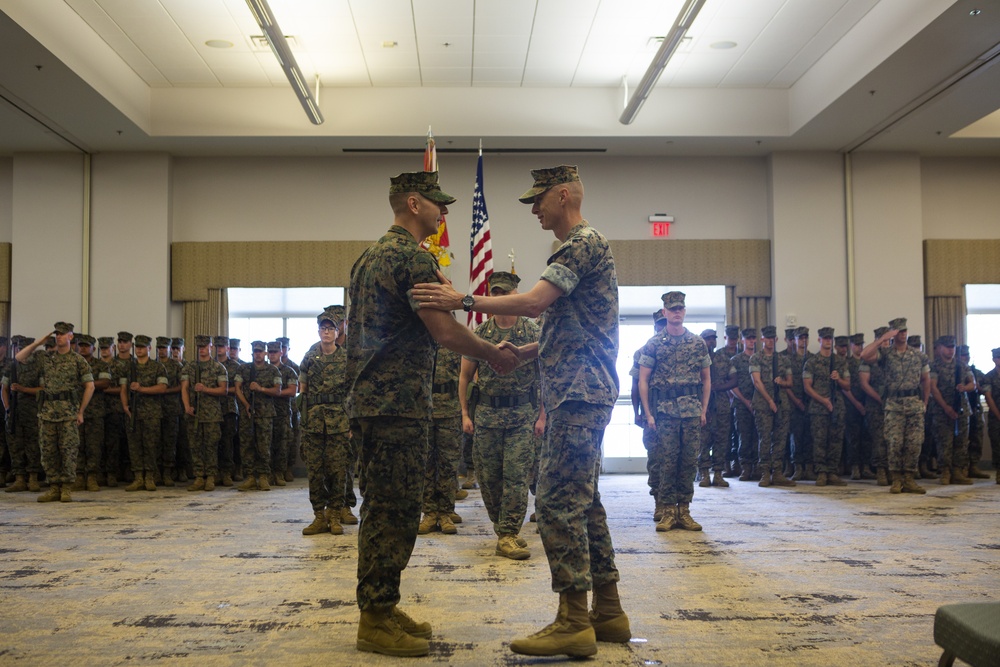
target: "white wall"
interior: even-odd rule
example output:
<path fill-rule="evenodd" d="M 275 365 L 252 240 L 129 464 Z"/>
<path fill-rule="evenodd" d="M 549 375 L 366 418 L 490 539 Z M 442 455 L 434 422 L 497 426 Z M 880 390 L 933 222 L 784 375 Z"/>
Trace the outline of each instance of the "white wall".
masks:
<path fill-rule="evenodd" d="M 922 221 L 922 233 L 924 239 L 1000 239 L 1000 158 L 926 158 L 921 161 Z"/>
<path fill-rule="evenodd" d="M 83 193 L 83 157 L 72 154 L 20 154 L 14 158 L 12 185 L 13 212 L 11 241 L 13 246 L 11 285 L 11 331 L 35 337 L 50 332 L 55 321 L 65 321 L 80 325 L 82 310 L 81 304 Z"/>
<path fill-rule="evenodd" d="M 11 242 L 13 219 L 13 159 L 0 157 L 0 242 Z"/>

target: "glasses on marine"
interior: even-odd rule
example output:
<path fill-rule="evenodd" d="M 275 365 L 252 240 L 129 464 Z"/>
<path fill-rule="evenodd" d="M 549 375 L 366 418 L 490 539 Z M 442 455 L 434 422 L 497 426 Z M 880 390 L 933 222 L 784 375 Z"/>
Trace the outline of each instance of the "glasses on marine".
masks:
<path fill-rule="evenodd" d="M 331 332 L 336 331 L 336 327 L 330 326 L 326 325 L 328 326 L 322 326 L 318 329 L 322 332 Z"/>

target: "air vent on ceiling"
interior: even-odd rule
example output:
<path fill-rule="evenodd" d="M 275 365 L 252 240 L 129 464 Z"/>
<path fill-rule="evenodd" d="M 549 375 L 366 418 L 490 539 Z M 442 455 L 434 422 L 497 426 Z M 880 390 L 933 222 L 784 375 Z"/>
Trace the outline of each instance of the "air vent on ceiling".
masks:
<path fill-rule="evenodd" d="M 258 51 L 270 51 L 271 49 L 270 45 L 266 36 L 262 35 L 252 35 L 250 39 L 253 50 Z M 299 48 L 295 36 L 289 35 L 285 35 L 285 39 L 291 49 L 296 50 Z"/>

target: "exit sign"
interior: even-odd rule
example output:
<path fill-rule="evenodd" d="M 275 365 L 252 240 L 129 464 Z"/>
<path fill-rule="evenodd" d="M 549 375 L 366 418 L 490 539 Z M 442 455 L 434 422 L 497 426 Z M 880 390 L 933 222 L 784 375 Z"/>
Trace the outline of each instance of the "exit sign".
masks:
<path fill-rule="evenodd" d="M 652 238 L 667 238 L 669 235 L 671 222 L 654 222 L 650 224 L 651 234 Z"/>

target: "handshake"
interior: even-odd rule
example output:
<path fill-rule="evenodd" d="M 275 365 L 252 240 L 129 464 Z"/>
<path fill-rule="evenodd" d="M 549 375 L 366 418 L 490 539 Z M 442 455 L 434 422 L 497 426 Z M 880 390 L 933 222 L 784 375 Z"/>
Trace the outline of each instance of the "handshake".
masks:
<path fill-rule="evenodd" d="M 511 372 L 520 362 L 520 349 L 512 343 L 506 340 L 501 342 L 494 348 L 495 354 L 491 354 L 491 358 L 486 360 L 492 369 L 501 375 L 505 375 Z"/>

